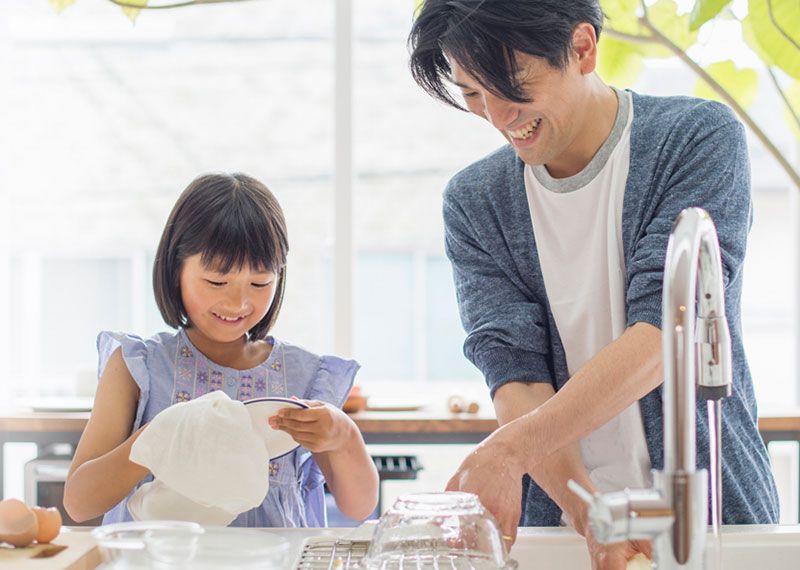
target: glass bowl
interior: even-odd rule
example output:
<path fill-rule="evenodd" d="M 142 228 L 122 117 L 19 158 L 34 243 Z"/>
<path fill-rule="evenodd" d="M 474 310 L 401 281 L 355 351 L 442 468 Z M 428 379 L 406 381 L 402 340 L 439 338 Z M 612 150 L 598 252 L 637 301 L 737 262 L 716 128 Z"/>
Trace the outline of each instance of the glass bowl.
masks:
<path fill-rule="evenodd" d="M 91 534 L 97 540 L 103 562 L 99 570 L 285 570 L 288 564 L 289 542 L 281 536 L 257 529 L 214 527 L 202 527 L 195 523 L 179 521 L 142 521 L 111 524 L 94 529 Z"/>
<path fill-rule="evenodd" d="M 482 505 L 476 495 L 460 492 L 410 494 L 399 497 L 380 519 L 366 556 L 359 567 L 369 570 L 392 570 L 442 568 L 485 570 L 512 570 L 517 568 L 517 563 L 509 558 L 495 519 Z"/>

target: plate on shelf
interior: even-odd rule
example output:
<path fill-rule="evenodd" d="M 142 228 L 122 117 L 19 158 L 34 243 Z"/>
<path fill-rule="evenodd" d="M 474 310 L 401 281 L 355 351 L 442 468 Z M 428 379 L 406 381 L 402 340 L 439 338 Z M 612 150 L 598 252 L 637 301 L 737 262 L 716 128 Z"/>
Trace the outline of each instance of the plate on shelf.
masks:
<path fill-rule="evenodd" d="M 244 402 L 250 415 L 254 428 L 262 434 L 270 459 L 276 459 L 285 455 L 300 446 L 288 433 L 271 428 L 268 423 L 268 418 L 277 414 L 280 409 L 295 407 L 303 409 L 310 407 L 304 403 L 289 398 L 279 397 L 266 397 L 252 399 Z"/>
<path fill-rule="evenodd" d="M 366 411 L 417 411 L 426 407 L 426 403 L 416 400 L 390 399 L 370 399 L 367 403 Z"/>
<path fill-rule="evenodd" d="M 15 400 L 14 405 L 19 408 L 28 408 L 35 412 L 86 412 L 91 411 L 94 399 L 93 397 L 40 397 L 38 398 L 22 398 Z"/>

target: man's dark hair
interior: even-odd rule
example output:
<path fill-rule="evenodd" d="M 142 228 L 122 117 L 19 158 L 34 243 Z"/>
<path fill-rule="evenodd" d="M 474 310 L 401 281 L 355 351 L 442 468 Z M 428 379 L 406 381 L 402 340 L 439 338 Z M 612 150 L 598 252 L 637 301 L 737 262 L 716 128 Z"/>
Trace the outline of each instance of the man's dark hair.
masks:
<path fill-rule="evenodd" d="M 515 51 L 545 59 L 551 67 L 563 70 L 568 63 L 574 29 L 580 23 L 586 22 L 592 25 L 598 38 L 602 27 L 603 15 L 598 0 L 425 0 L 415 20 L 408 39 L 411 72 L 416 82 L 432 96 L 454 107 L 465 110 L 453 97 L 448 89 L 452 71 L 447 57 L 452 58 L 484 87 L 496 96 L 519 103 L 529 102 L 517 77 L 518 68 Z"/>
<path fill-rule="evenodd" d="M 153 284 L 157 305 L 165 322 L 172 327 L 191 327 L 181 298 L 180 276 L 184 260 L 199 253 L 203 264 L 225 274 L 234 268 L 240 269 L 247 263 L 254 271 L 269 271 L 275 273 L 279 281 L 272 304 L 264 318 L 248 331 L 248 338 L 255 340 L 263 340 L 275 322 L 281 307 L 285 289 L 288 246 L 287 231 L 283 213 L 274 195 L 258 180 L 240 173 L 228 174 L 209 174 L 198 177 L 183 191 L 170 214 L 157 249 L 153 271 Z"/>

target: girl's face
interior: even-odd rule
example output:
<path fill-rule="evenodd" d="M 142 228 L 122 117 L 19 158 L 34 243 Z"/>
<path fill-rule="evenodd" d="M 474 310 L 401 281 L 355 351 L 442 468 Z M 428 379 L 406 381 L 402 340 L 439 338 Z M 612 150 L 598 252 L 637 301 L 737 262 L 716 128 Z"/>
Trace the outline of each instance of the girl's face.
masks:
<path fill-rule="evenodd" d="M 208 338 L 220 342 L 233 342 L 241 338 L 250 329 L 263 319 L 271 305 L 275 294 L 278 278 L 274 273 L 266 271 L 256 271 L 246 264 L 239 270 L 232 270 L 227 273 L 221 273 L 213 267 L 203 265 L 200 253 L 185 259 L 180 276 L 181 299 L 191 325 Z"/>

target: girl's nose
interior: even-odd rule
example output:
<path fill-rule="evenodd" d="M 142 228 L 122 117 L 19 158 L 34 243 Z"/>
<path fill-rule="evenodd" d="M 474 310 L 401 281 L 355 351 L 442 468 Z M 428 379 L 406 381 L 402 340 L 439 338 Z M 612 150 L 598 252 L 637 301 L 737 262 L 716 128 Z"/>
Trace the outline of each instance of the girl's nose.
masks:
<path fill-rule="evenodd" d="M 243 309 L 248 308 L 249 303 L 249 299 L 245 291 L 239 288 L 233 287 L 228 291 L 227 300 L 229 307 L 232 311 L 240 312 Z"/>
<path fill-rule="evenodd" d="M 484 96 L 484 113 L 487 120 L 496 128 L 500 130 L 504 130 L 516 120 L 519 113 L 514 103 L 501 98 L 487 92 Z"/>

